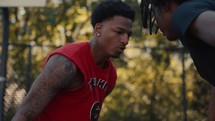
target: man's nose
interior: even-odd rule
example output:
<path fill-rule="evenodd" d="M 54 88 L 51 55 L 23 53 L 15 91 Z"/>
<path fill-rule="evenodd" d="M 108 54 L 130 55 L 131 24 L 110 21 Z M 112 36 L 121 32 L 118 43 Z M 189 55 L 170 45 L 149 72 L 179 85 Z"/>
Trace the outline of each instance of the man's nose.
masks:
<path fill-rule="evenodd" d="M 121 42 L 125 45 L 127 45 L 129 40 L 129 38 L 128 34 L 123 34 L 122 39 L 121 37 Z"/>

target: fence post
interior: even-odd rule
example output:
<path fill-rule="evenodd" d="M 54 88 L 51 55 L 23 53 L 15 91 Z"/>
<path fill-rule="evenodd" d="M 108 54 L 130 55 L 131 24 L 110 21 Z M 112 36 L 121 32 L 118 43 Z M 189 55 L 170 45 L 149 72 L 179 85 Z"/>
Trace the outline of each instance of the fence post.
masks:
<path fill-rule="evenodd" d="M 2 24 L 3 22 L 2 38 L 2 50 L 1 65 L 0 82 L 0 121 L 3 121 L 4 120 L 3 116 L 4 118 L 4 103 L 5 87 L 7 71 L 7 62 L 8 50 L 8 46 L 9 30 L 9 12 L 8 8 L 2 8 L 3 21 Z"/>
<path fill-rule="evenodd" d="M 26 85 L 26 91 L 27 93 L 30 89 L 31 85 L 31 68 L 32 62 L 31 64 L 32 54 L 32 46 L 30 46 L 32 45 L 28 46 L 28 59 L 27 72 Z"/>
<path fill-rule="evenodd" d="M 182 58 L 182 82 L 183 80 L 182 84 L 182 88 L 183 102 L 183 107 L 184 121 L 187 121 L 187 105 L 186 90 L 186 82 L 185 78 L 186 80 L 185 69 L 185 48 L 182 48 L 181 54 Z"/>

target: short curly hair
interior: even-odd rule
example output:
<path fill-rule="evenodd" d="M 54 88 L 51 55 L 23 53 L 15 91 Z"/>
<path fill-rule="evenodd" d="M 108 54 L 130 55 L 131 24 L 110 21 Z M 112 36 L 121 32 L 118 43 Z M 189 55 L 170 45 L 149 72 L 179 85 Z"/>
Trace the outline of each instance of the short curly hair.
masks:
<path fill-rule="evenodd" d="M 91 23 L 94 28 L 96 24 L 111 18 L 115 16 L 121 16 L 125 17 L 129 19 L 133 22 L 135 17 L 135 13 L 132 7 L 123 2 L 119 0 L 105 0 L 101 2 L 94 8 L 94 9 L 91 16 Z"/>

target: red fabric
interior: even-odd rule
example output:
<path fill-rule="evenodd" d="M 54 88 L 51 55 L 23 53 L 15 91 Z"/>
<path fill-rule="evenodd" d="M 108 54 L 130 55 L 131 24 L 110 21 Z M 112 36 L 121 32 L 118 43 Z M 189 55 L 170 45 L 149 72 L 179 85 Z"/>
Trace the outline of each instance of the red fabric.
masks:
<path fill-rule="evenodd" d="M 67 44 L 51 53 L 48 57 L 45 62 L 46 63 L 51 56 L 55 54 L 60 54 L 66 57 L 70 60 L 75 63 L 80 70 L 84 76 L 84 83 L 80 87 L 76 89 L 66 90 L 61 91 L 49 104 L 41 114 L 37 117 L 36 121 L 96 121 L 103 103 L 106 94 L 111 91 L 115 84 L 117 76 L 116 75 L 116 71 L 114 66 L 110 60 L 108 60 L 108 65 L 106 69 L 99 69 L 94 60 L 90 51 L 90 46 L 88 42 L 83 42 L 81 43 L 73 43 Z"/>

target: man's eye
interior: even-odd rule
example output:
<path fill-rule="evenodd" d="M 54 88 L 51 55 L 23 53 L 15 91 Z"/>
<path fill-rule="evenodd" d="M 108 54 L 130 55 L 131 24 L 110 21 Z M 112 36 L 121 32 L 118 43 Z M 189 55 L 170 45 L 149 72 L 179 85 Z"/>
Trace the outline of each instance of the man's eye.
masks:
<path fill-rule="evenodd" d="M 117 31 L 119 32 L 115 32 L 119 35 L 123 34 L 123 32 L 121 32 Z"/>
<path fill-rule="evenodd" d="M 129 38 L 132 34 L 132 32 L 129 32 L 127 34 Z"/>

